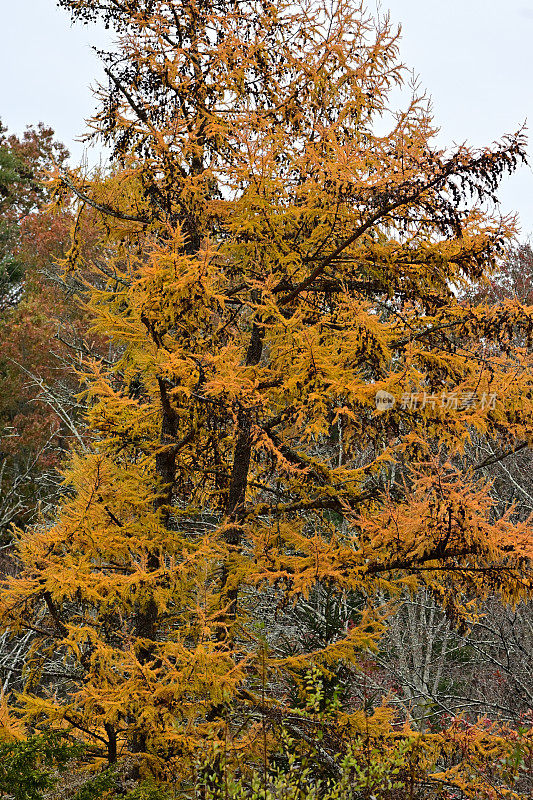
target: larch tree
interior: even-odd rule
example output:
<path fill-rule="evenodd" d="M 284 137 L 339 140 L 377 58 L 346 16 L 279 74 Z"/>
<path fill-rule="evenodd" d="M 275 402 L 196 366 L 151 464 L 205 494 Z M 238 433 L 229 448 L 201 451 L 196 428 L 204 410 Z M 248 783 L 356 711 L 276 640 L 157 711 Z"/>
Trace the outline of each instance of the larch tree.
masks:
<path fill-rule="evenodd" d="M 342 668 L 358 670 L 386 623 L 387 601 L 424 587 L 457 625 L 468 625 L 479 600 L 496 593 L 512 605 L 530 592 L 531 531 L 511 510 L 497 515 L 488 486 L 461 458 L 473 432 L 489 436 L 501 457 L 530 441 L 533 382 L 528 344 L 533 328 L 533 310 L 511 299 L 490 307 L 459 300 L 459 290 L 492 271 L 513 232 L 513 220 L 496 216 L 492 205 L 499 180 L 525 157 L 522 132 L 486 149 L 439 150 L 427 102 L 415 92 L 402 113 L 391 110 L 391 91 L 405 84 L 396 31 L 386 19 L 375 20 L 357 3 L 214 0 L 59 0 L 76 21 L 103 21 L 118 34 L 116 50 L 102 55 L 110 84 L 100 89 L 101 108 L 92 129 L 113 151 L 110 171 L 89 176 L 73 171 L 55 176 L 55 197 L 76 194 L 80 219 L 90 209 L 100 232 L 99 278 L 89 291 L 93 330 L 109 339 L 109 357 L 85 362 L 91 441 L 85 451 L 73 451 L 65 472 L 66 495 L 53 526 L 41 524 L 18 535 L 19 570 L 2 588 L 0 621 L 16 636 L 32 632 L 25 687 L 15 704 L 29 724 L 67 729 L 92 746 L 98 760 L 133 759 L 139 770 L 181 786 L 228 794 L 228 776 L 240 776 L 242 793 L 253 775 L 263 775 L 265 793 L 274 770 L 302 769 L 301 797 L 319 777 L 340 781 L 368 770 L 357 796 L 395 796 L 383 775 L 371 787 L 370 760 L 387 753 L 408 796 L 449 796 L 450 791 L 484 797 L 518 776 L 529 734 L 494 730 L 486 723 L 421 734 L 395 724 L 392 709 L 359 704 L 336 684 Z M 346 612 L 333 634 L 320 641 L 290 636 L 283 622 L 318 590 L 327 591 Z M 64 269 L 84 271 L 78 222 Z M 38 678 L 51 658 L 58 664 L 56 683 Z M 202 756 L 210 755 L 214 769 L 202 770 Z M 335 687 L 326 703 L 325 685 Z"/>

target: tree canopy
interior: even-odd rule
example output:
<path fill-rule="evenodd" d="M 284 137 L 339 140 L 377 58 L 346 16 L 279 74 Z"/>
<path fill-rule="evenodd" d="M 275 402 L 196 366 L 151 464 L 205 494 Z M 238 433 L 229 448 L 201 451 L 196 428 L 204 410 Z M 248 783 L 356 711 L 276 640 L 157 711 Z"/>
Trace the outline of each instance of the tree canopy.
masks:
<path fill-rule="evenodd" d="M 363 670 L 395 599 L 405 592 L 427 591 L 460 629 L 474 619 L 477 602 L 495 594 L 513 605 L 530 594 L 531 527 L 510 508 L 501 513 L 465 450 L 478 434 L 489 438 L 502 456 L 530 442 L 532 402 L 531 341 L 533 310 L 512 298 L 493 305 L 466 301 L 459 290 L 491 274 L 514 231 L 512 219 L 499 218 L 492 203 L 501 178 L 525 158 L 522 131 L 482 150 L 437 148 L 428 102 L 414 92 L 404 111 L 391 109 L 391 92 L 406 81 L 398 53 L 398 31 L 357 3 L 122 0 L 59 0 L 75 20 L 102 20 L 117 32 L 117 48 L 103 57 L 110 84 L 100 89 L 101 109 L 91 127 L 113 149 L 108 172 L 59 171 L 50 190 L 57 204 L 74 195 L 79 203 L 72 247 L 63 263 L 68 274 L 85 275 L 93 332 L 109 341 L 108 355 L 85 359 L 88 440 L 72 453 L 65 472 L 66 492 L 53 525 L 41 523 L 17 535 L 18 574 L 5 581 L 0 601 L 2 626 L 33 639 L 26 687 L 17 704 L 28 722 L 71 730 L 111 763 L 129 758 L 139 772 L 207 793 L 249 792 L 260 774 L 265 788 L 301 769 L 301 797 L 322 781 L 337 781 L 338 796 L 394 797 L 394 791 L 430 792 L 423 797 L 484 796 L 511 787 L 528 746 L 528 734 L 459 720 L 446 730 L 416 733 L 383 702 L 359 705 L 350 694 L 349 676 Z M 298 636 L 305 607 L 317 592 L 327 593 L 336 621 L 322 636 Z M 89 212 L 98 233 L 98 254 L 83 251 L 83 218 Z M 52 659 L 63 680 L 42 679 Z"/>

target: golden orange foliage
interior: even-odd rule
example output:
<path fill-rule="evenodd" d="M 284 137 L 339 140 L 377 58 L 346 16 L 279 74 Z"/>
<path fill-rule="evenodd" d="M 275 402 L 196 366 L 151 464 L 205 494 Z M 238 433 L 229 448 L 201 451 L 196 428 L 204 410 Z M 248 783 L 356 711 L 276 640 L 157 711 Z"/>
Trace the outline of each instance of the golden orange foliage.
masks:
<path fill-rule="evenodd" d="M 533 309 L 508 300 L 491 308 L 459 301 L 460 289 L 490 273 L 513 230 L 513 220 L 493 217 L 489 206 L 500 177 L 524 157 L 522 133 L 485 150 L 438 150 L 427 102 L 415 94 L 401 114 L 390 110 L 390 91 L 405 82 L 396 33 L 387 20 L 374 21 L 358 3 L 196 2 L 61 0 L 76 19 L 106 17 L 121 35 L 117 55 L 106 60 L 110 82 L 93 128 L 114 147 L 114 166 L 105 176 L 57 175 L 56 196 L 73 191 L 101 222 L 102 279 L 92 287 L 88 303 L 95 331 L 112 341 L 109 359 L 86 363 L 91 448 L 73 454 L 65 473 L 65 496 L 54 525 L 18 532 L 19 572 L 2 587 L 1 620 L 15 634 L 33 630 L 28 688 L 20 700 L 26 719 L 76 730 L 112 761 L 129 752 L 155 773 L 191 778 L 198 754 L 220 742 L 230 762 L 250 770 L 277 747 L 277 730 L 300 713 L 288 705 L 285 688 L 315 664 L 327 672 L 340 662 L 357 666 L 362 653 L 375 647 L 386 616 L 382 598 L 428 587 L 458 624 L 474 612 L 473 601 L 495 593 L 512 604 L 530 593 L 531 527 L 510 510 L 500 516 L 476 465 L 464 457 L 474 434 L 488 437 L 504 452 L 530 441 L 533 379 L 530 350 Z M 464 733 L 421 735 L 399 728 L 386 707 L 370 717 L 359 708 L 337 710 L 336 759 L 352 736 L 419 737 L 421 773 L 441 797 L 453 785 L 476 797 L 493 791 L 478 765 L 512 750 L 509 738 L 479 727 Z M 324 648 L 285 654 L 278 646 L 275 615 L 311 593 L 318 582 L 361 598 L 361 615 Z M 38 683 L 47 662 L 60 654 L 68 678 L 60 692 Z M 393 395 L 392 408 L 376 409 L 378 391 Z M 68 258 L 68 269 L 84 268 L 76 246 Z M 266 607 L 265 634 L 257 632 Z"/>

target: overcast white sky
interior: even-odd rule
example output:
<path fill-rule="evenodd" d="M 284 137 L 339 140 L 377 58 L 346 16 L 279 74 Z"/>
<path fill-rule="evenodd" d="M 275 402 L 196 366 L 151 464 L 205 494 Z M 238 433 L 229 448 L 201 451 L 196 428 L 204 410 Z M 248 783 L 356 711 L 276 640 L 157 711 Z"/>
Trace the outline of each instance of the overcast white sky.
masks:
<path fill-rule="evenodd" d="M 393 20 L 402 24 L 402 59 L 419 75 L 421 83 L 432 97 L 435 119 L 441 129 L 440 140 L 442 144 L 467 141 L 475 145 L 489 144 L 503 134 L 515 131 L 525 120 L 529 121 L 533 140 L 533 0 L 381 0 L 381 9 L 390 8 Z M 0 117 L 11 131 L 21 132 L 27 124 L 42 121 L 54 127 L 59 138 L 69 147 L 76 162 L 82 157 L 82 146 L 74 140 L 85 130 L 84 120 L 95 109 L 90 87 L 102 75 L 97 57 L 91 50 L 91 44 L 103 45 L 105 35 L 91 27 L 70 26 L 68 15 L 56 7 L 54 0 L 0 0 L 0 17 L 2 25 L 2 47 L 0 51 Z M 523 238 L 533 234 L 533 171 L 524 167 L 504 184 L 500 193 L 503 212 L 519 212 Z M 375 8 L 375 0 L 369 0 L 369 9 Z"/>

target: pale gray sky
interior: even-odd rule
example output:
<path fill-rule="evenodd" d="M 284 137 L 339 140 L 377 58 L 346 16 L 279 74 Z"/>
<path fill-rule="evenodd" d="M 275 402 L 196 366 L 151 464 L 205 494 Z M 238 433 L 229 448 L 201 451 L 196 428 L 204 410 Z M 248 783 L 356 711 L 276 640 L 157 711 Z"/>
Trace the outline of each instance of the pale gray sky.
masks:
<path fill-rule="evenodd" d="M 381 0 L 381 10 L 389 8 L 394 21 L 402 24 L 401 58 L 418 74 L 422 85 L 432 97 L 435 119 L 441 129 L 440 142 L 444 144 L 467 141 L 475 145 L 488 144 L 505 133 L 514 132 L 527 118 L 533 130 L 533 0 Z M 0 117 L 11 131 L 21 132 L 27 124 L 42 121 L 54 127 L 58 136 L 71 150 L 75 162 L 81 158 L 82 146 L 74 141 L 85 129 L 84 120 L 95 108 L 89 86 L 103 75 L 96 56 L 91 50 L 91 44 L 103 45 L 105 35 L 92 27 L 70 26 L 68 15 L 56 7 L 54 0 L 0 0 L 2 43 L 0 54 Z M 505 183 L 500 193 L 503 212 L 517 211 L 520 215 L 523 237 L 533 234 L 533 171 L 524 167 Z M 369 9 L 375 8 L 375 0 L 368 0 Z"/>

